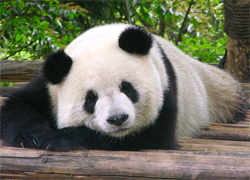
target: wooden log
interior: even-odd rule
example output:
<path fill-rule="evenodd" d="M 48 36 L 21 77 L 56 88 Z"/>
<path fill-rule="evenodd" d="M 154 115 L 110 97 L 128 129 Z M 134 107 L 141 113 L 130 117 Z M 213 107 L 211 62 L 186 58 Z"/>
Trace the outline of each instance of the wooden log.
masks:
<path fill-rule="evenodd" d="M 250 91 L 250 83 L 244 83 L 242 82 L 241 84 L 244 90 L 246 91 Z"/>
<path fill-rule="evenodd" d="M 43 61 L 39 60 L 31 61 L 20 61 L 2 60 L 4 61 L 0 61 L 0 71 L 1 81 L 4 82 L 24 82 L 29 81 L 35 72 L 39 71 L 42 65 Z"/>
<path fill-rule="evenodd" d="M 249 109 L 246 113 L 246 117 L 245 118 L 246 120 L 250 120 L 250 111 Z"/>
<path fill-rule="evenodd" d="M 250 139 L 250 127 L 246 125 L 228 124 L 216 124 L 214 123 L 210 125 L 205 129 L 201 131 L 199 138 L 206 139 L 227 140 L 240 141 L 249 141 Z"/>
<path fill-rule="evenodd" d="M 240 128 L 245 128 L 249 129 L 250 127 L 249 125 L 245 124 L 238 124 L 240 123 L 234 124 L 227 124 L 215 123 L 211 123 L 210 126 L 215 126 L 226 127 L 237 128 L 235 129 Z"/>
<path fill-rule="evenodd" d="M 188 138 L 184 140 L 184 142 L 189 143 L 204 144 L 222 145 L 225 146 L 234 146 L 249 147 L 250 149 L 250 142 L 240 141 L 232 141 L 218 140 L 204 139 Z"/>
<path fill-rule="evenodd" d="M 241 124 L 250 126 L 250 122 L 246 121 L 241 121 L 237 123 L 240 124 Z"/>
<path fill-rule="evenodd" d="M 0 148 L 0 153 L 1 161 L 0 165 L 1 173 L 1 178 L 72 178 L 83 178 L 90 179 L 94 178 L 107 179 L 140 179 L 144 178 L 151 179 L 165 178 L 182 179 L 250 179 L 249 169 L 250 171 L 250 153 L 226 153 L 220 152 L 216 153 L 210 152 L 167 151 L 130 152 L 118 151 L 85 151 L 63 152 L 52 152 L 39 150 L 16 148 Z"/>
<path fill-rule="evenodd" d="M 223 151 L 224 152 L 249 152 L 250 154 L 250 142 L 234 141 L 225 141 L 219 140 L 201 139 L 185 139 L 183 142 L 179 143 L 182 147 L 181 146 L 181 150 L 198 151 L 204 151 L 219 152 Z"/>

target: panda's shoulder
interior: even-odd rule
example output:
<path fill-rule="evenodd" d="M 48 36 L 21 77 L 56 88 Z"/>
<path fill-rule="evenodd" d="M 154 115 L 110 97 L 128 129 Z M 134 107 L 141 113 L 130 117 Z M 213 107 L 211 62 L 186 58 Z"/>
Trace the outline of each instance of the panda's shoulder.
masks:
<path fill-rule="evenodd" d="M 8 97 L 7 104 L 10 104 L 14 107 L 15 104 L 23 103 L 24 104 L 30 105 L 35 104 L 33 105 L 44 104 L 48 104 L 49 102 L 49 96 L 47 86 L 47 82 L 41 73 L 33 77 L 30 82 L 25 85 L 19 89 L 15 91 Z"/>

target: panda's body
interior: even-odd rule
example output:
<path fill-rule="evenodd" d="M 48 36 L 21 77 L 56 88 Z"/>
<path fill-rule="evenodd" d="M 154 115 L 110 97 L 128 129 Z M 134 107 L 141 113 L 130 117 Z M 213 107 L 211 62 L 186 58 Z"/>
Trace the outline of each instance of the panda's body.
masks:
<path fill-rule="evenodd" d="M 94 28 L 86 32 L 77 38 L 63 51 L 59 51 L 49 56 L 45 62 L 40 75 L 32 80 L 26 87 L 15 93 L 7 100 L 1 111 L 1 137 L 7 145 L 39 148 L 53 150 L 92 149 L 119 150 L 162 149 L 177 149 L 177 141 L 185 137 L 197 136 L 201 128 L 211 122 L 225 122 L 234 121 L 243 118 L 245 112 L 244 97 L 240 87 L 236 81 L 224 72 L 214 67 L 199 62 L 186 55 L 171 43 L 157 36 L 152 35 L 135 26 L 124 24 L 113 24 Z"/>
<path fill-rule="evenodd" d="M 179 140 L 185 137 L 195 136 L 199 135 L 200 128 L 205 126 L 212 122 L 218 122 L 225 123 L 229 122 L 233 123 L 241 119 L 244 115 L 246 107 L 245 97 L 240 85 L 229 75 L 223 71 L 213 66 L 202 63 L 192 58 L 185 54 L 170 42 L 156 36 L 155 37 L 160 44 L 173 66 L 176 73 L 178 94 L 178 120 L 176 133 Z"/>

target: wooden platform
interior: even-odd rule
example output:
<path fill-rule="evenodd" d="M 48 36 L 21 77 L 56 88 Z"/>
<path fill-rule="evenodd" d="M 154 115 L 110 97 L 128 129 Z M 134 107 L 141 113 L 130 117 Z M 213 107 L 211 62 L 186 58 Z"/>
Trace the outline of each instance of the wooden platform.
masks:
<path fill-rule="evenodd" d="M 133 152 L 121 151 L 83 151 L 61 152 L 52 152 L 41 150 L 8 147 L 0 146 L 0 179 L 35 179 L 39 178 L 44 179 L 120 179 L 238 179 L 250 180 L 250 109 L 247 113 L 246 120 L 235 124 L 212 124 L 203 130 L 199 139 L 185 139 L 185 141 L 180 143 L 181 149 L 177 151 L 166 150 Z M 2 104 L 5 98 L 1 97 L 0 104 Z"/>
<path fill-rule="evenodd" d="M 87 151 L 55 152 L 21 148 L 5 147 L 0 144 L 0 179 L 96 179 L 211 179 L 215 180 L 220 179 L 250 180 L 250 110 L 248 110 L 246 119 L 236 124 L 209 124 L 201 133 L 200 137 L 196 139 L 186 139 L 182 142 L 178 142 L 181 146 L 180 150 L 176 151 L 169 150 L 132 152 L 122 151 Z M 42 61 L 0 61 L 0 71 L 1 81 L 12 81 L 19 82 L 28 81 L 35 71 L 41 67 Z M 0 88 L 1 93 L 7 95 L 24 84 L 17 84 L 11 88 Z M 247 93 L 247 99 L 250 104 L 250 83 L 241 83 Z M 0 97 L 0 105 L 3 103 L 4 97 Z"/>

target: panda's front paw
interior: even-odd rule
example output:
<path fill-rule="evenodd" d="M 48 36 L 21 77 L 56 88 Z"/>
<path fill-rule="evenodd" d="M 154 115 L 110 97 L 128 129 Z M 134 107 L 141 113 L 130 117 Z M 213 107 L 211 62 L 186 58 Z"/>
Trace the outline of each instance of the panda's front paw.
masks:
<path fill-rule="evenodd" d="M 37 146 L 37 138 L 32 136 L 31 134 L 19 133 L 16 137 L 14 141 L 11 144 L 12 146 L 26 148 L 36 148 Z"/>
<path fill-rule="evenodd" d="M 65 138 L 59 137 L 58 137 L 54 134 L 52 135 L 43 136 L 42 139 L 40 139 L 38 146 L 39 149 L 44 149 L 50 151 L 67 151 L 71 150 L 71 149 L 64 139 Z"/>
<path fill-rule="evenodd" d="M 12 134 L 2 139 L 3 140 L 2 143 L 3 146 L 22 147 L 23 148 L 36 148 L 37 142 L 36 138 L 31 137 L 29 134 L 25 134 L 21 132 L 20 133 L 14 134 Z"/>
<path fill-rule="evenodd" d="M 51 134 L 47 134 L 41 137 L 40 137 L 38 146 L 36 146 L 40 149 L 44 149 L 50 151 L 64 151 L 77 150 L 81 150 L 85 149 L 83 145 L 82 147 L 82 142 L 78 141 L 74 134 L 72 135 L 67 134 L 67 132 L 65 129 L 62 129 L 53 131 L 52 132 Z"/>
<path fill-rule="evenodd" d="M 17 129 L 16 131 L 10 132 L 4 134 L 3 143 L 4 145 L 16 147 L 29 148 L 37 148 L 37 147 L 39 143 L 40 137 L 50 133 L 51 131 L 48 127 L 39 125 L 37 125 L 23 129 Z"/>

